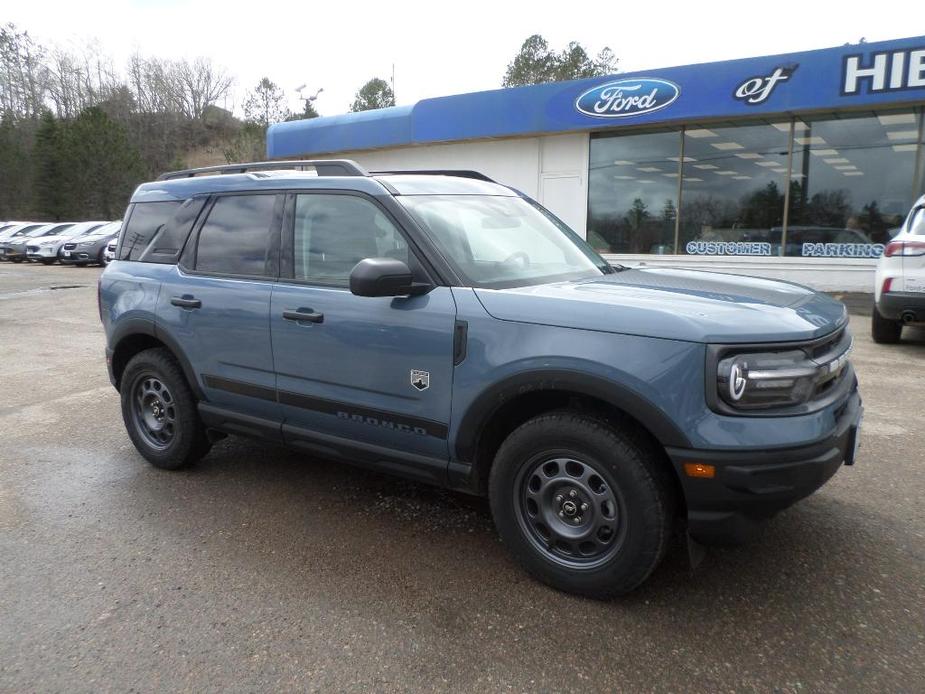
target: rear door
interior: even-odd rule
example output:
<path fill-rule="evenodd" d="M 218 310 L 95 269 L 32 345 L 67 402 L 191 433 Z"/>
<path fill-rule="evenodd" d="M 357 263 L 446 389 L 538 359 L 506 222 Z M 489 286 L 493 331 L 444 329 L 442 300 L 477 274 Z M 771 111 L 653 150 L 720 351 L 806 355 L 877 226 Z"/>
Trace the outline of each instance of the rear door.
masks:
<path fill-rule="evenodd" d="M 216 196 L 208 202 L 186 246 L 180 263 L 163 283 L 158 302 L 158 329 L 167 332 L 189 359 L 208 406 L 252 418 L 255 429 L 264 434 L 278 433 L 279 412 L 275 396 L 275 380 L 268 319 L 272 288 L 278 273 L 279 227 L 283 196 L 270 193 L 236 193 Z M 156 253 L 171 241 L 154 239 L 145 253 Z"/>
<path fill-rule="evenodd" d="M 323 451 L 325 447 L 357 446 L 366 449 L 376 462 L 387 465 L 394 460 L 419 459 L 404 472 L 442 482 L 445 472 L 453 370 L 453 337 L 456 309 L 449 287 L 436 287 L 425 296 L 369 298 L 352 295 L 348 287 L 349 273 L 357 262 L 368 257 L 389 257 L 404 260 L 417 273 L 424 272 L 398 224 L 374 199 L 354 193 L 311 192 L 291 195 L 283 236 L 283 273 L 273 293 L 270 322 L 280 404 L 284 417 L 284 438 L 290 443 Z M 294 311 L 307 316 L 299 321 Z"/>

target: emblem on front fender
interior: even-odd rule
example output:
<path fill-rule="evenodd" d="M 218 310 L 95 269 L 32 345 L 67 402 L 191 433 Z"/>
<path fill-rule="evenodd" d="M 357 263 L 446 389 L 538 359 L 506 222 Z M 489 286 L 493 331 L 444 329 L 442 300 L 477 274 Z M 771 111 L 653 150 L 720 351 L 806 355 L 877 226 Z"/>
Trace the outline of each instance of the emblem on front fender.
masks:
<path fill-rule="evenodd" d="M 412 386 L 419 391 L 428 390 L 429 386 L 430 375 L 427 371 L 411 369 L 410 374 L 410 381 Z"/>

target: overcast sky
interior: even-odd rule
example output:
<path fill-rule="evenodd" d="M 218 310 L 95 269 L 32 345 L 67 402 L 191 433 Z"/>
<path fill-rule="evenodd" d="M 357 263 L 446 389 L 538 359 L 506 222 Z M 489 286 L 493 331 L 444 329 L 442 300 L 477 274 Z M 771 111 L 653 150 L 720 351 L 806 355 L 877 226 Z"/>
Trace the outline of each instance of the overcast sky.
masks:
<path fill-rule="evenodd" d="M 339 2 L 272 0 L 241 2 L 233 0 L 94 0 L 59 2 L 40 0 L 3 0 L 0 21 L 11 21 L 41 41 L 74 46 L 96 38 L 120 70 L 132 52 L 169 57 L 208 56 L 236 77 L 235 93 L 227 107 L 239 107 L 243 93 L 265 75 L 285 89 L 294 110 L 299 106 L 294 88 L 306 83 L 306 93 L 324 88 L 316 104 L 323 116 L 346 111 L 357 89 L 372 76 L 390 77 L 394 63 L 397 103 L 410 104 L 423 98 L 499 87 L 505 67 L 526 37 L 539 32 L 557 49 L 576 39 L 593 54 L 606 45 L 614 51 L 621 72 L 828 47 L 865 39 L 873 41 L 905 37 L 925 30 L 914 21 L 919 3 L 914 0 L 882 0 L 878 3 L 791 1 L 753 3 L 702 0 L 694 3 L 648 0 L 641 2 L 486 2 L 471 0 L 418 2 L 347 0 Z"/>

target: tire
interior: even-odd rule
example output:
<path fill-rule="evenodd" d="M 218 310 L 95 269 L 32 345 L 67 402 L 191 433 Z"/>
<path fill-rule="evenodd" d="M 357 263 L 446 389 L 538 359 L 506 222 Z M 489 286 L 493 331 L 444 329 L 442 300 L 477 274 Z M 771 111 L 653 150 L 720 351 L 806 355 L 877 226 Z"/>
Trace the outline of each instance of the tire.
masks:
<path fill-rule="evenodd" d="M 180 367 L 170 352 L 162 348 L 152 348 L 141 352 L 130 359 L 124 370 L 120 383 L 122 414 L 127 431 L 137 450 L 155 467 L 168 470 L 176 470 L 190 465 L 206 455 L 211 447 L 197 410 L 195 399 Z"/>
<path fill-rule="evenodd" d="M 105 248 L 100 251 L 97 261 L 101 267 L 106 267 L 108 264 L 105 257 Z"/>
<path fill-rule="evenodd" d="M 500 536 L 517 561 L 535 578 L 560 590 L 603 600 L 632 591 L 649 577 L 663 557 L 669 543 L 675 512 L 675 485 L 657 450 L 633 428 L 615 425 L 584 414 L 562 411 L 538 416 L 513 431 L 499 448 L 489 478 L 489 496 L 493 517 Z M 569 544 L 568 552 L 557 544 L 563 538 Z"/>
<path fill-rule="evenodd" d="M 881 315 L 875 303 L 872 311 L 871 328 L 871 335 L 874 342 L 881 344 L 894 344 L 900 341 L 902 329 L 902 324 L 900 321 L 888 319 Z"/>

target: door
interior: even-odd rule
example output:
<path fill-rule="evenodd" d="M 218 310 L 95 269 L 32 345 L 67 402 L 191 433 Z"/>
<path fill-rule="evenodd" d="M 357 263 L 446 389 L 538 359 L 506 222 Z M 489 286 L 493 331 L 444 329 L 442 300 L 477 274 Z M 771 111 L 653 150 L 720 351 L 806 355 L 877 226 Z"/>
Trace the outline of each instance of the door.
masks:
<path fill-rule="evenodd" d="M 419 457 L 420 476 L 438 478 L 445 474 L 452 383 L 455 304 L 448 287 L 437 287 L 425 295 L 413 297 L 357 297 L 348 290 L 349 273 L 357 262 L 368 257 L 390 257 L 406 261 L 416 274 L 423 272 L 396 223 L 373 199 L 355 194 L 302 193 L 293 195 L 283 240 L 284 275 L 273 291 L 270 322 L 279 398 L 284 419 L 284 438 L 291 443 L 362 447 L 382 464 Z"/>
<path fill-rule="evenodd" d="M 207 211 L 204 221 L 189 241 L 181 262 L 161 288 L 158 309 L 159 328 L 168 333 L 188 357 L 207 401 L 206 407 L 216 407 L 275 423 L 278 437 L 280 415 L 275 395 L 275 381 L 269 326 L 270 299 L 278 265 L 279 219 L 284 196 L 254 193 L 217 196 Z"/>

